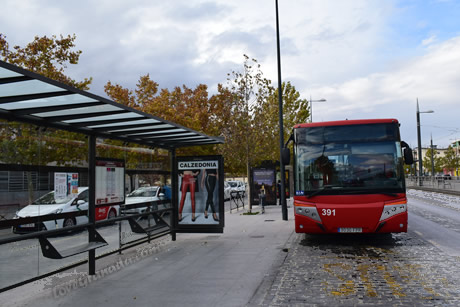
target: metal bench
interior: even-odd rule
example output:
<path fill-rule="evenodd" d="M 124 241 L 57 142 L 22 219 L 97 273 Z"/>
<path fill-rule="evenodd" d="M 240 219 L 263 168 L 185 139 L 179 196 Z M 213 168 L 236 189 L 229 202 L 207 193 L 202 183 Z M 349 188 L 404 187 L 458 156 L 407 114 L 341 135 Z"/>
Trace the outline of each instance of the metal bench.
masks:
<path fill-rule="evenodd" d="M 47 258 L 56 259 L 62 259 L 92 250 L 108 245 L 108 244 L 97 231 L 93 230 L 94 232 L 94 237 L 92 241 L 79 246 L 69 248 L 69 249 L 58 251 L 45 236 L 40 236 L 39 241 L 42 251 L 43 256 Z"/>
<path fill-rule="evenodd" d="M 153 215 L 155 221 L 155 225 L 144 227 L 143 227 L 138 223 L 139 219 L 136 220 L 134 217 L 129 218 L 128 221 L 130 225 L 132 232 L 137 233 L 151 235 L 155 233 L 156 232 L 161 232 L 165 230 L 169 230 L 169 226 L 158 214 L 154 212 L 152 212 L 148 213 Z"/>

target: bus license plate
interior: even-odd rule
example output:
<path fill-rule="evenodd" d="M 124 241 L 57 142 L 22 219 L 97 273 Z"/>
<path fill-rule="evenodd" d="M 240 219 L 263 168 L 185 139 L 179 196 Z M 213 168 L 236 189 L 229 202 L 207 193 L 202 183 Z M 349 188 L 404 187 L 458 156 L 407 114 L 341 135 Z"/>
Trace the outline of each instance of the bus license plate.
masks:
<path fill-rule="evenodd" d="M 343 233 L 362 233 L 362 228 L 338 228 L 338 232 Z"/>

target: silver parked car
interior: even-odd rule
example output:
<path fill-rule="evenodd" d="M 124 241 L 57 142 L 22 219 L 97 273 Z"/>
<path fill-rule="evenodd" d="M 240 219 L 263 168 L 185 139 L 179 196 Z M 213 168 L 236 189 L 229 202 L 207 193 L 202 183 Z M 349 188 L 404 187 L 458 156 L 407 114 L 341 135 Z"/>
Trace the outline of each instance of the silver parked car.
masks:
<path fill-rule="evenodd" d="M 227 183 L 229 182 L 224 181 L 224 201 L 230 200 L 231 198 L 231 188 L 229 184 Z"/>
<path fill-rule="evenodd" d="M 244 197 L 246 189 L 245 185 L 242 181 L 236 180 L 232 181 L 227 181 L 227 182 L 230 186 L 231 192 L 239 192 L 239 194 L 243 197 Z"/>
<path fill-rule="evenodd" d="M 125 204 L 130 205 L 128 204 L 133 204 L 149 202 L 163 200 L 164 198 L 164 194 L 159 186 L 149 186 L 147 187 L 141 187 L 135 190 L 126 196 Z M 129 214 L 135 214 L 142 213 L 146 211 L 147 207 L 142 207 L 138 208 L 126 209 L 125 208 L 124 213 Z"/>

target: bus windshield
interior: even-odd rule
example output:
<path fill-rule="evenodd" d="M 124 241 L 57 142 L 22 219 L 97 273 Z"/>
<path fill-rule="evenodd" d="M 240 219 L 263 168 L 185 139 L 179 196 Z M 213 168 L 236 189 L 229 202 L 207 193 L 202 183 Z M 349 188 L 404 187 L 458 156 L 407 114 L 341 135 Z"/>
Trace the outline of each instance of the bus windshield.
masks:
<path fill-rule="evenodd" d="M 405 191 L 401 149 L 398 126 L 392 123 L 375 124 L 340 126 L 307 127 L 296 129 L 295 140 L 296 195 L 312 196 L 320 193 L 332 195 L 347 194 L 382 193 L 400 193 Z"/>

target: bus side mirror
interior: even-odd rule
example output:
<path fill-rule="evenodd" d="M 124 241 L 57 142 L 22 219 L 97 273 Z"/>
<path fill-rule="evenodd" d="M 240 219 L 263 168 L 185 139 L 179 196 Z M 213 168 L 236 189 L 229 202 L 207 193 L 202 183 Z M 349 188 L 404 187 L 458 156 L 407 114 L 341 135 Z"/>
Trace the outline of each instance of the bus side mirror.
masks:
<path fill-rule="evenodd" d="M 283 147 L 285 148 L 282 148 L 281 154 L 281 158 L 284 165 L 289 165 L 290 163 L 290 152 L 289 148 Z"/>
<path fill-rule="evenodd" d="M 411 149 L 406 142 L 401 142 L 401 146 L 403 147 L 403 152 L 404 162 L 405 164 L 410 165 L 414 163 L 414 161 L 413 154 Z"/>

